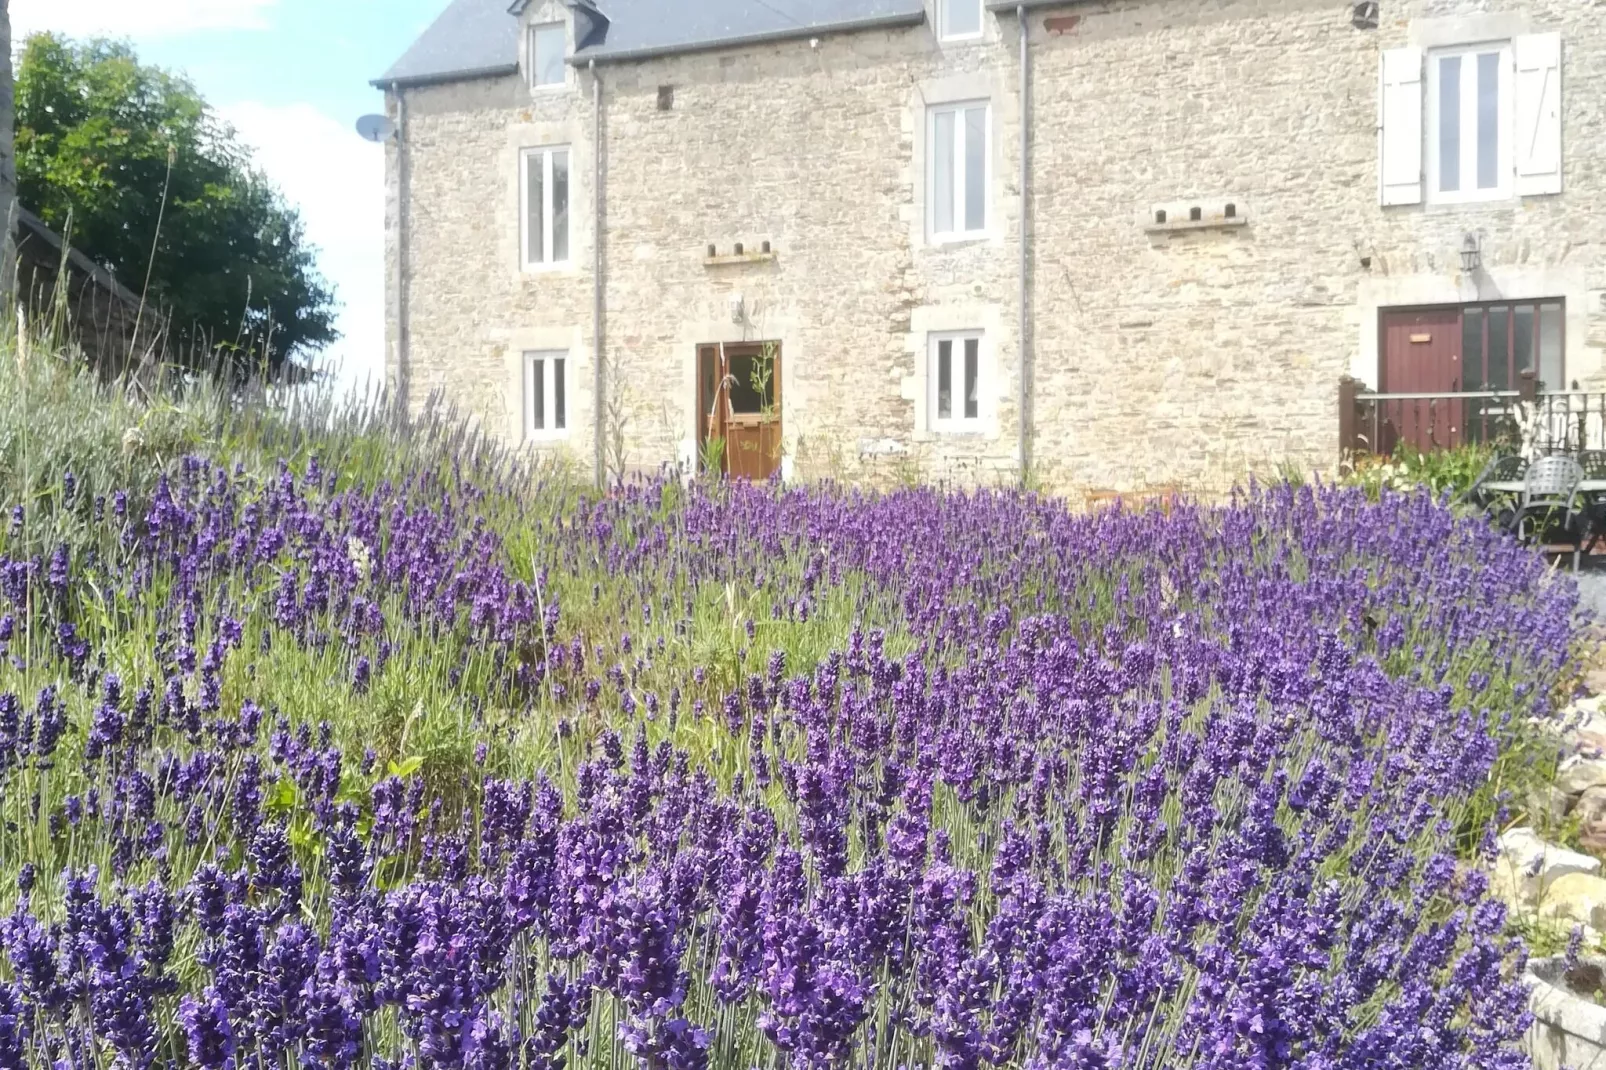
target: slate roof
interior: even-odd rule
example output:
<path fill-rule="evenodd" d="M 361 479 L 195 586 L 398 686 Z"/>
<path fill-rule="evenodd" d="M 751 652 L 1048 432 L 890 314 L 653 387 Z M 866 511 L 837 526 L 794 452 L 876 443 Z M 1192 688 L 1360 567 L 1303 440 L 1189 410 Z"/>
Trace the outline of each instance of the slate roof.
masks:
<path fill-rule="evenodd" d="M 919 24 L 925 17 L 923 0 L 589 0 L 568 0 L 600 12 L 602 20 L 586 19 L 595 25 L 570 61 L 576 63 L 615 61 L 868 28 Z M 510 10 L 509 0 L 451 0 L 449 7 L 375 85 L 417 84 L 507 73 L 517 70 L 518 42 L 517 2 Z"/>
<path fill-rule="evenodd" d="M 451 0 L 449 6 L 374 85 L 417 84 L 516 72 L 519 49 L 517 18 L 509 13 L 508 0 Z"/>

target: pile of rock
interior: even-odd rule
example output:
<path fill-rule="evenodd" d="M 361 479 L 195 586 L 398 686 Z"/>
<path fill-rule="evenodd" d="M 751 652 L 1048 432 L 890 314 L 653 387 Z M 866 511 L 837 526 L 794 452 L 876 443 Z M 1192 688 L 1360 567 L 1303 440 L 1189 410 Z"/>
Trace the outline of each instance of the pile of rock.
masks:
<path fill-rule="evenodd" d="M 1600 859 L 1545 842 L 1531 827 L 1509 829 L 1498 838 L 1499 851 L 1492 879 L 1492 889 L 1517 912 L 1584 925 L 1598 932 L 1606 932 L 1606 877 L 1602 877 Z"/>
<path fill-rule="evenodd" d="M 1606 853 L 1606 711 L 1606 694 L 1581 700 L 1568 710 L 1563 732 L 1563 744 L 1568 753 L 1559 767 L 1556 789 L 1565 800 L 1565 813 L 1578 820 L 1580 846 L 1593 853 Z"/>
<path fill-rule="evenodd" d="M 1580 700 L 1545 728 L 1558 728 L 1563 757 L 1556 782 L 1543 797 L 1529 800 L 1532 812 L 1543 815 L 1553 827 L 1575 818 L 1580 852 L 1547 841 L 1531 827 L 1511 828 L 1500 836 L 1491 887 L 1518 914 L 1548 919 L 1567 931 L 1582 926 L 1586 947 L 1597 947 L 1606 929 L 1606 881 L 1599 856 L 1606 854 L 1606 702 L 1606 694 Z M 1536 1070 L 1562 1070 L 1567 1067 L 1606 1066 L 1606 1010 L 1587 993 L 1575 991 L 1566 978 L 1570 963 L 1559 957 L 1530 961 L 1526 978 L 1534 1020 L 1524 1044 Z"/>
<path fill-rule="evenodd" d="M 1587 927 L 1586 939 L 1606 932 L 1606 876 L 1602 875 L 1599 855 L 1606 856 L 1606 695 L 1597 695 L 1577 701 L 1548 727 L 1559 725 L 1560 742 L 1565 755 L 1559 766 L 1557 781 L 1544 798 L 1530 800 L 1534 810 L 1545 814 L 1557 825 L 1571 818 L 1576 821 L 1582 853 L 1547 842 L 1531 827 L 1513 828 L 1500 835 L 1492 887 L 1516 912 Z"/>

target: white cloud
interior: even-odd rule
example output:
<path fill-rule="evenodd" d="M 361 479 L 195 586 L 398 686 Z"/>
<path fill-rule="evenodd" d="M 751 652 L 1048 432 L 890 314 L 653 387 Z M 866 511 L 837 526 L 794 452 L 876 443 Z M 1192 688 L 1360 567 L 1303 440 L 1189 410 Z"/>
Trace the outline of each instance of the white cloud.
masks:
<path fill-rule="evenodd" d="M 138 40 L 150 40 L 201 31 L 266 29 L 268 12 L 277 5 L 278 0 L 11 0 L 10 11 L 14 39 L 19 40 L 33 32 L 52 31 L 75 37 L 90 36 L 128 37 Z"/>
<path fill-rule="evenodd" d="M 301 213 L 308 241 L 319 248 L 318 267 L 335 288 L 341 307 L 336 326 L 343 335 L 321 358 L 340 367 L 340 380 L 348 386 L 382 374 L 384 349 L 383 206 L 384 157 L 380 146 L 363 141 L 352 127 L 305 103 L 278 106 L 244 102 L 217 108 L 221 117 L 234 125 L 242 140 L 253 147 L 257 164 Z"/>

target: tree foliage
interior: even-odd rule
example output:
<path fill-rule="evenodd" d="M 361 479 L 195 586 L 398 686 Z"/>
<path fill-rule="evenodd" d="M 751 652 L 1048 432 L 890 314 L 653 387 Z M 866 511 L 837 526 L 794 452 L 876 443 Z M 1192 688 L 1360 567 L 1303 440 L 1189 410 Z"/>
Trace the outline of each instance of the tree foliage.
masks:
<path fill-rule="evenodd" d="M 128 44 L 103 40 L 78 42 L 45 33 L 27 40 L 16 80 L 16 156 L 19 199 L 59 233 L 71 228 L 70 241 L 161 311 L 171 325 L 173 354 L 194 366 L 224 369 L 241 376 L 261 369 L 278 376 L 295 357 L 312 353 L 335 338 L 333 294 L 318 273 L 298 214 L 253 165 L 248 151 L 185 78 L 139 62 Z"/>
<path fill-rule="evenodd" d="M 0 0 L 0 220 L 8 222 L 13 219 L 13 210 L 16 194 L 16 178 L 14 162 L 14 77 L 11 46 L 11 22 L 9 12 L 9 0 Z M 13 235 L 0 225 L 0 273 L 0 296 L 9 297 L 13 292 L 15 281 L 15 263 Z"/>

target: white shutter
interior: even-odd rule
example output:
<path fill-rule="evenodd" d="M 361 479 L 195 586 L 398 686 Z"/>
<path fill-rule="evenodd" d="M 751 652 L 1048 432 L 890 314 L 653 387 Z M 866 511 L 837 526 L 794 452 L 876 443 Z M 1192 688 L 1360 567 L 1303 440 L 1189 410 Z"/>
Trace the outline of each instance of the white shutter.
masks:
<path fill-rule="evenodd" d="M 1516 193 L 1521 196 L 1561 193 L 1562 184 L 1561 77 L 1561 39 L 1557 32 L 1517 36 L 1514 40 L 1515 80 L 1514 92 Z"/>
<path fill-rule="evenodd" d="M 1423 106 L 1422 97 L 1423 52 L 1420 48 L 1406 47 L 1383 51 L 1382 56 L 1379 97 L 1379 139 L 1380 201 L 1383 206 L 1421 203 L 1422 197 Z"/>

